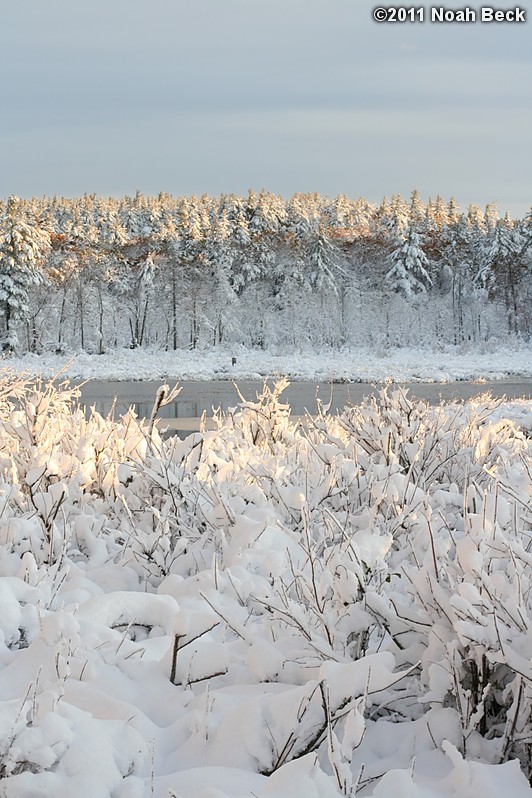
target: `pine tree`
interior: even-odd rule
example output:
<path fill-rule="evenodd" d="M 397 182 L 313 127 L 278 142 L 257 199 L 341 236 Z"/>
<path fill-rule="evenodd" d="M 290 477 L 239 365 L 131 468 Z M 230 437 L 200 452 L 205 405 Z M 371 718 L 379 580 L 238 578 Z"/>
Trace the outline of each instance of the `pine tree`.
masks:
<path fill-rule="evenodd" d="M 264 235 L 256 234 L 252 238 L 249 228 L 248 219 L 242 204 L 235 202 L 229 214 L 230 226 L 229 235 L 233 243 L 234 251 L 231 279 L 234 291 L 240 296 L 251 283 L 261 276 L 262 258 L 261 243 L 264 239 Z"/>
<path fill-rule="evenodd" d="M 136 290 L 134 296 L 134 322 L 129 321 L 132 335 L 132 342 L 135 346 L 142 347 L 146 331 L 146 325 L 148 312 L 148 308 L 154 288 L 155 263 L 154 259 L 155 253 L 150 251 L 140 263 L 136 277 Z"/>
<path fill-rule="evenodd" d="M 450 222 L 440 231 L 439 238 L 440 242 L 439 283 L 440 290 L 448 296 L 450 293 L 452 317 L 453 344 L 461 344 L 466 338 L 466 313 L 470 305 L 470 301 L 475 292 L 473 280 L 474 237 L 465 215 L 458 214 L 458 205 L 449 203 L 449 210 Z M 451 221 L 454 215 L 456 219 Z"/>
<path fill-rule="evenodd" d="M 333 294 L 337 294 L 337 281 L 340 271 L 340 252 L 327 235 L 321 224 L 309 238 L 306 256 L 306 278 L 311 289 L 320 292 L 330 290 Z"/>
<path fill-rule="evenodd" d="M 401 195 L 396 195 L 392 196 L 390 207 L 390 212 L 391 216 L 390 220 L 392 233 L 395 235 L 401 235 L 407 230 L 409 223 L 417 224 L 421 219 L 421 205 L 417 192 L 414 192 L 410 209 L 407 203 Z"/>
<path fill-rule="evenodd" d="M 474 204 L 469 204 L 467 211 L 467 220 L 468 226 L 474 234 L 486 231 L 486 224 L 485 215 L 479 206 Z"/>
<path fill-rule="evenodd" d="M 12 350 L 18 346 L 16 327 L 29 318 L 29 291 L 32 286 L 43 282 L 43 275 L 39 267 L 41 259 L 50 248 L 50 235 L 33 220 L 25 219 L 22 204 L 17 197 L 11 196 L 8 201 L 4 218 L 0 221 L 0 315 L 3 324 L 1 348 Z"/>
<path fill-rule="evenodd" d="M 390 256 L 391 267 L 385 278 L 390 282 L 392 289 L 406 297 L 410 297 L 416 294 L 423 293 L 432 285 L 432 280 L 428 272 L 429 262 L 422 248 L 419 235 L 410 227 L 407 231 L 404 239 Z"/>
<path fill-rule="evenodd" d="M 170 276 L 170 316 L 168 333 L 174 350 L 178 349 L 178 321 L 180 316 L 178 302 L 182 297 L 185 301 L 184 311 L 188 314 L 190 323 L 190 347 L 194 348 L 198 347 L 202 317 L 200 296 L 203 273 L 203 255 L 206 239 L 208 219 L 205 208 L 196 197 L 181 199 L 176 215 L 175 224 L 168 223 L 161 235 L 165 240 L 165 251 L 168 259 Z"/>
<path fill-rule="evenodd" d="M 449 224 L 456 224 L 460 217 L 460 209 L 458 204 L 455 198 L 451 197 L 448 204 L 448 214 Z"/>
<path fill-rule="evenodd" d="M 474 281 L 476 285 L 490 291 L 494 290 L 497 269 L 500 270 L 502 263 L 516 254 L 516 243 L 509 220 L 500 220 L 495 226 L 489 229 L 487 235 L 477 239 L 475 247 L 478 266 Z"/>
<path fill-rule="evenodd" d="M 209 273 L 210 291 L 210 312 L 213 335 L 213 345 L 221 344 L 227 330 L 233 330 L 237 328 L 235 306 L 236 295 L 232 286 L 232 278 L 233 266 L 236 254 L 227 213 L 223 211 L 216 224 L 213 231 L 206 244 L 205 251 L 205 263 Z"/>
<path fill-rule="evenodd" d="M 416 189 L 414 189 L 411 195 L 411 199 L 409 213 L 410 224 L 417 230 L 421 230 L 424 226 L 426 218 L 427 210 L 421 199 L 420 192 Z"/>
<path fill-rule="evenodd" d="M 484 216 L 486 227 L 489 230 L 487 231 L 495 229 L 499 221 L 499 216 L 497 206 L 493 203 L 489 203 L 491 204 L 486 205 Z"/>
<path fill-rule="evenodd" d="M 519 293 L 518 286 L 525 272 L 525 264 L 523 242 L 521 232 L 506 213 L 504 219 L 500 220 L 490 230 L 484 241 L 484 246 L 480 248 L 480 265 L 475 280 L 476 284 L 487 290 L 489 298 L 493 299 L 498 295 L 503 294 L 507 313 L 508 333 L 515 333 L 519 332 L 518 315 L 519 317 L 518 298 Z"/>
<path fill-rule="evenodd" d="M 532 208 L 531 208 L 520 224 L 520 235 L 523 243 L 522 250 L 522 254 L 528 253 L 532 256 Z"/>

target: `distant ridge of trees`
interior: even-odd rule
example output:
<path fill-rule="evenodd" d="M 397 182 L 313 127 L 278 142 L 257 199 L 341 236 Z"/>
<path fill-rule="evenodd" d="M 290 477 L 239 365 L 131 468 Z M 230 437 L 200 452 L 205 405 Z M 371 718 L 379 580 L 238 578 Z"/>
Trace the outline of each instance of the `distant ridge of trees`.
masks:
<path fill-rule="evenodd" d="M 519 339 L 529 342 L 532 329 L 532 210 L 523 219 L 499 218 L 495 206 L 459 208 L 455 200 L 445 201 L 439 196 L 424 203 L 416 190 L 408 201 L 397 195 L 376 205 L 341 195 L 331 199 L 315 194 L 296 194 L 288 200 L 265 191 L 246 195 L 144 197 L 140 192 L 118 199 L 93 196 L 0 201 L 0 343 L 4 351 L 54 352 L 82 349 L 98 353 L 120 346 L 177 349 L 239 344 L 270 349 L 338 347 L 435 346 Z"/>

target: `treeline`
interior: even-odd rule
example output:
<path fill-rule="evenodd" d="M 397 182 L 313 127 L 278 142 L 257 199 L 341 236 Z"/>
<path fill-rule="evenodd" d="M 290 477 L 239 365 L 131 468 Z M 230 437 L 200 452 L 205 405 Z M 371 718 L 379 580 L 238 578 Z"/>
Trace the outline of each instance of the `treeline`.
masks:
<path fill-rule="evenodd" d="M 377 206 L 341 195 L 331 200 L 316 194 L 297 194 L 288 200 L 270 193 L 250 191 L 246 198 L 234 195 L 175 197 L 166 194 L 105 199 L 93 195 L 75 199 L 51 198 L 0 201 L 0 341 L 3 351 L 61 352 L 82 349 L 98 353 L 121 346 L 179 349 L 235 344 L 264 348 L 376 347 L 476 343 L 513 338 L 530 341 L 532 322 L 532 211 L 522 221 L 499 217 L 494 205 L 482 209 L 472 204 L 463 212 L 454 200 L 430 199 L 425 204 L 415 190 L 409 201 L 397 195 Z"/>

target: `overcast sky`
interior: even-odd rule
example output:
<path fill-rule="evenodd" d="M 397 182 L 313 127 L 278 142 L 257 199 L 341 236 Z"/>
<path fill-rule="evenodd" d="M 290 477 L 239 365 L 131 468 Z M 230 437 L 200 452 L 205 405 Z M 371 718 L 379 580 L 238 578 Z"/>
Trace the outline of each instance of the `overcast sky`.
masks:
<path fill-rule="evenodd" d="M 17 0 L 4 4 L 0 21 L 0 196 L 77 195 L 88 193 L 120 196 L 140 190 L 145 194 L 240 193 L 262 188 L 288 196 L 295 192 L 343 193 L 376 202 L 397 192 L 408 197 L 414 187 L 427 199 L 429 195 L 455 196 L 460 204 L 496 202 L 501 210 L 523 216 L 532 202 L 532 0 L 521 3 L 531 19 L 524 24 L 378 24 L 371 19 L 374 3 L 363 0 L 92 0 L 87 4 L 70 0 Z"/>

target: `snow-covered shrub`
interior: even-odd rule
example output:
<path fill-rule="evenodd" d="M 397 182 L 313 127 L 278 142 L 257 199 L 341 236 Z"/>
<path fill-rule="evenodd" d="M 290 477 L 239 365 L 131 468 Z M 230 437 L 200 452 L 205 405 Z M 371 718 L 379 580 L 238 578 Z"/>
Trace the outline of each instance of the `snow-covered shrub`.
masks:
<path fill-rule="evenodd" d="M 413 757 L 439 764 L 441 795 L 462 797 L 460 785 L 478 768 L 518 758 L 527 779 L 532 776 L 531 564 L 531 437 L 509 417 L 510 408 L 483 396 L 464 405 L 426 406 L 393 389 L 336 417 L 324 414 L 295 423 L 281 397 L 284 382 L 217 418 L 216 429 L 164 441 L 152 422 L 139 421 L 131 411 L 116 421 L 81 412 L 75 391 L 66 385 L 33 385 L 6 375 L 0 384 L 0 764 L 3 795 L 41 794 L 95 796 L 202 794 L 184 789 L 186 768 L 201 768 L 206 789 L 237 773 L 221 790 L 230 795 L 247 772 L 250 792 L 260 796 L 289 794 L 296 775 L 321 795 L 383 795 L 378 782 L 386 771 L 411 768 Z M 416 786 L 413 766 L 402 782 Z"/>
<path fill-rule="evenodd" d="M 403 595 L 393 600 L 398 619 L 416 635 L 421 662 L 420 688 L 427 691 L 420 699 L 423 703 L 456 707 L 461 722 L 463 753 L 480 750 L 474 731 L 490 741 L 490 753 L 504 762 L 510 755 L 518 755 L 528 776 L 532 775 L 528 746 L 532 740 L 529 705 L 530 672 L 521 660 L 530 638 L 529 568 L 532 561 L 529 553 L 530 527 L 530 445 L 522 431 L 508 420 L 490 421 L 495 404 L 484 396 L 465 406 L 430 408 L 412 402 L 402 391 L 382 392 L 380 401 L 346 411 L 339 421 L 363 457 L 367 457 L 367 466 L 384 462 L 389 467 L 385 479 L 373 484 L 372 494 L 386 518 L 394 541 L 388 563 L 406 582 Z"/>

